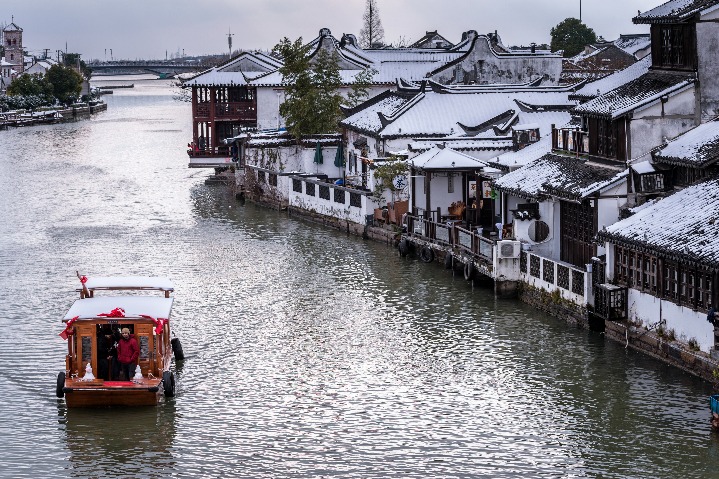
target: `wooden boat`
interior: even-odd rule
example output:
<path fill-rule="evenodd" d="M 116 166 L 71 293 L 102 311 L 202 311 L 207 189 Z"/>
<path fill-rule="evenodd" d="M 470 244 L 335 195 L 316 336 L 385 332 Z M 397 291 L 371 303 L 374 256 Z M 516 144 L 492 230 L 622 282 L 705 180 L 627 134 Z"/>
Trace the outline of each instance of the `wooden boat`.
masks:
<path fill-rule="evenodd" d="M 719 394 L 715 394 L 710 396 L 710 410 L 712 415 L 711 420 L 711 426 L 714 431 L 719 431 Z"/>
<path fill-rule="evenodd" d="M 56 395 L 60 398 L 64 397 L 67 407 L 91 407 L 156 405 L 162 394 L 171 398 L 175 393 L 175 377 L 170 368 L 173 354 L 176 361 L 184 359 L 181 343 L 178 338 L 171 339 L 170 316 L 173 299 L 170 295 L 175 289 L 169 279 L 158 277 L 106 277 L 88 278 L 78 275 L 81 281 L 80 298 L 75 301 L 63 319 L 66 325 L 60 336 L 67 340 L 68 348 L 65 363 L 65 371 L 58 373 Z M 116 358 L 112 357 L 110 344 L 119 339 L 118 330 L 128 328 L 136 340 L 140 355 L 134 366 L 139 366 L 141 377 L 136 374 L 133 378 L 118 377 Z M 148 295 L 141 292 L 160 292 L 160 295 Z M 110 292 L 106 295 L 96 296 L 95 292 Z"/>

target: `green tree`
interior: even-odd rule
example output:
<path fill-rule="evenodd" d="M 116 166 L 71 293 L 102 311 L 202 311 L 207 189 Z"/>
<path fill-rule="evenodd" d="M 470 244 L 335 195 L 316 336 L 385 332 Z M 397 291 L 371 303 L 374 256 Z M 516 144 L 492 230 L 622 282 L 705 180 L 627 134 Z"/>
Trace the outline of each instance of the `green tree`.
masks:
<path fill-rule="evenodd" d="M 383 45 L 384 39 L 384 32 L 379 14 L 379 11 L 375 0 L 367 0 L 365 11 L 363 15 L 363 25 L 359 34 L 359 39 L 360 45 L 364 48 L 370 48 Z"/>
<path fill-rule="evenodd" d="M 57 64 L 48 69 L 46 76 L 48 82 L 52 84 L 53 88 L 53 94 L 60 103 L 67 105 L 72 103 L 77 99 L 80 94 L 82 89 L 83 77 L 73 68 Z"/>
<path fill-rule="evenodd" d="M 92 69 L 88 67 L 84 61 L 80 59 L 80 53 L 66 53 L 63 57 L 63 65 L 69 67 L 73 67 L 80 70 L 81 73 L 85 79 L 90 79 L 92 73 Z"/>
<path fill-rule="evenodd" d="M 48 104 L 52 104 L 54 100 L 53 97 L 53 85 L 49 83 L 43 75 L 39 74 L 22 74 L 10 84 L 6 92 L 10 96 L 36 97 L 42 100 L 41 103 Z"/>
<path fill-rule="evenodd" d="M 567 18 L 551 29 L 550 33 L 551 37 L 551 42 L 550 46 L 552 51 L 564 50 L 563 57 L 571 57 L 576 55 L 582 51 L 586 45 L 596 42 L 597 37 L 594 31 L 579 20 L 575 18 Z"/>
<path fill-rule="evenodd" d="M 288 131 L 298 140 L 304 135 L 337 132 L 337 124 L 342 115 L 340 107 L 343 100 L 338 90 L 342 84 L 336 56 L 322 50 L 313 58 L 309 57 L 309 47 L 302 44 L 302 37 L 293 42 L 285 37 L 272 50 L 283 59 L 284 65 L 278 70 L 282 74 L 286 100 L 280 105 L 280 114 L 285 118 Z"/>
<path fill-rule="evenodd" d="M 375 74 L 377 74 L 377 70 L 373 68 L 367 68 L 355 75 L 352 90 L 348 93 L 346 102 L 349 106 L 353 107 L 364 101 L 369 95 L 369 91 L 372 85 L 372 82 Z"/>

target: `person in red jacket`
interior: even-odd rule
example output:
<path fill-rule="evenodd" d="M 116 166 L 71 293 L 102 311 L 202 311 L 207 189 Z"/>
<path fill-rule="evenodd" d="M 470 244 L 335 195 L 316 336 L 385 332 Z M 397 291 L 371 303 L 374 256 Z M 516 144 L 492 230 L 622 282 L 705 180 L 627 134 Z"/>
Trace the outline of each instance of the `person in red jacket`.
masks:
<path fill-rule="evenodd" d="M 120 371 L 124 376 L 126 380 L 130 380 L 134 375 L 136 363 L 139 356 L 139 347 L 134 335 L 131 335 L 128 328 L 122 328 L 122 336 L 118 342 L 117 349 L 117 357 L 120 367 Z"/>

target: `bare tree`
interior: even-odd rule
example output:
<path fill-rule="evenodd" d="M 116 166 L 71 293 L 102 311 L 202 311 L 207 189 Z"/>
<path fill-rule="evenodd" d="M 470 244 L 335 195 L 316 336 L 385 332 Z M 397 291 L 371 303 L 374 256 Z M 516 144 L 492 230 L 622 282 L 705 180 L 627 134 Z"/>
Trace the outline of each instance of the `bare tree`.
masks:
<path fill-rule="evenodd" d="M 376 4 L 376 0 L 367 0 L 366 7 L 363 17 L 363 26 L 360 31 L 359 36 L 360 45 L 364 48 L 370 48 L 377 45 L 382 45 L 384 40 L 384 32 L 379 15 L 378 8 Z"/>

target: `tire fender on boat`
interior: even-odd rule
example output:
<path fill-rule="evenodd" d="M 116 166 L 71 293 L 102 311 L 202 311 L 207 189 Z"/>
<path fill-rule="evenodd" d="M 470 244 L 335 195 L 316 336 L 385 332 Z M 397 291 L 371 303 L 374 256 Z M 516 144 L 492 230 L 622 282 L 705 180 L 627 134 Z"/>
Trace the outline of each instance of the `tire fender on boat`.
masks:
<path fill-rule="evenodd" d="M 425 245 L 421 248 L 420 253 L 420 257 L 421 261 L 426 263 L 430 263 L 434 261 L 434 252 L 431 247 Z"/>
<path fill-rule="evenodd" d="M 464 265 L 464 269 L 463 271 L 465 280 L 469 281 L 470 280 L 471 280 L 474 275 L 474 271 L 475 269 L 473 263 L 470 261 Z"/>
<path fill-rule="evenodd" d="M 182 360 L 185 358 L 181 343 L 179 339 L 180 338 L 173 338 L 171 341 L 171 345 L 174 356 L 176 360 Z"/>
<path fill-rule="evenodd" d="M 64 397 L 64 392 L 63 387 L 64 389 L 66 375 L 65 372 L 59 372 L 57 378 L 56 395 L 59 399 Z"/>
<path fill-rule="evenodd" d="M 409 246 L 408 242 L 406 238 L 402 238 L 404 239 L 401 239 L 398 245 L 398 249 L 400 254 L 400 256 L 404 257 L 408 255 L 409 251 Z"/>
<path fill-rule="evenodd" d="M 164 371 L 162 379 L 163 388 L 165 397 L 175 397 L 175 381 L 174 374 L 170 371 Z"/>

